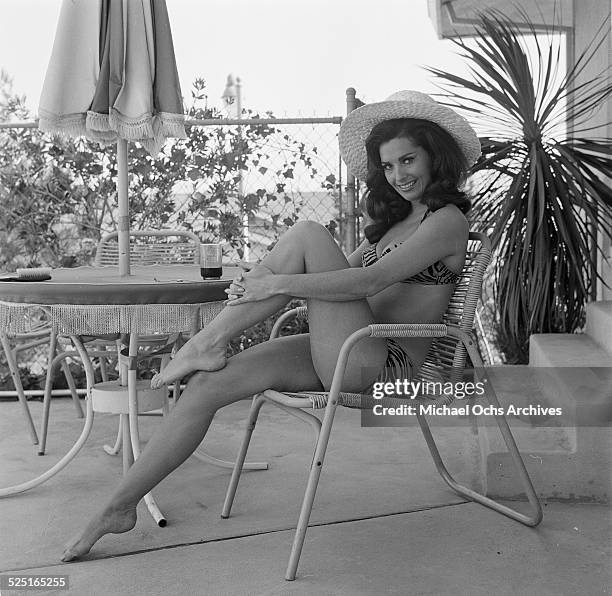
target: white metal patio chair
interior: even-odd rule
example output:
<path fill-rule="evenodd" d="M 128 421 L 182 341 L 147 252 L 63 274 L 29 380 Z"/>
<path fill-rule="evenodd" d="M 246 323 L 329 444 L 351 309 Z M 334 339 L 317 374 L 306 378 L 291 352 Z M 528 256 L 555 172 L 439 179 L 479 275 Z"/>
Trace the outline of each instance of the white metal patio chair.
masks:
<path fill-rule="evenodd" d="M 150 230 L 130 231 L 130 262 L 134 265 L 172 264 L 199 264 L 199 237 L 192 232 L 181 230 L 163 229 L 161 230 Z M 104 236 L 97 246 L 94 265 L 101 266 L 118 265 L 119 259 L 118 232 L 116 231 Z"/>
<path fill-rule="evenodd" d="M 130 264 L 135 265 L 178 264 L 199 264 L 199 239 L 196 234 L 183 230 L 163 229 L 161 230 L 134 230 L 130 232 Z M 88 355 L 99 358 L 102 380 L 107 381 L 107 363 L 117 359 L 120 348 L 119 336 L 105 337 L 92 337 L 85 338 Z M 114 231 L 102 237 L 97 247 L 93 266 L 117 266 L 119 262 L 118 232 Z M 65 358 L 78 356 L 75 351 L 61 353 L 58 358 L 54 359 L 47 372 L 47 383 L 49 387 L 45 392 L 39 451 L 40 456 L 45 452 L 50 407 L 50 381 L 55 366 Z M 143 357 L 150 357 L 153 351 L 164 351 L 169 353 L 174 345 L 182 340 L 180 334 L 161 334 L 141 337 L 139 343 L 144 349 Z M 111 455 L 117 455 L 121 446 L 121 421 L 120 428 L 114 446 L 105 445 L 104 450 Z M 174 398 L 179 392 L 179 383 L 174 384 Z"/>
<path fill-rule="evenodd" d="M 39 441 L 19 372 L 18 359 L 20 353 L 42 345 L 49 344 L 48 355 L 49 362 L 60 363 L 67 382 L 68 386 L 78 417 L 83 418 L 83 412 L 77 391 L 75 382 L 64 356 L 64 352 L 58 345 L 48 321 L 42 320 L 29 332 L 7 335 L 1 333 L 0 338 L 14 387 L 14 392 L 21 405 L 29 434 L 34 445 L 38 445 Z M 52 391 L 50 386 L 44 391 Z"/>
<path fill-rule="evenodd" d="M 244 461 L 259 412 L 264 402 L 271 403 L 311 425 L 317 437 L 307 485 L 285 577 L 288 581 L 295 579 L 299 561 L 337 405 L 370 409 L 375 402 L 390 407 L 406 404 L 406 399 L 391 397 L 375 400 L 369 395 L 341 392 L 341 385 L 350 351 L 357 342 L 367 337 L 424 337 L 435 338 L 418 376 L 423 380 L 458 382 L 463 376 L 468 355 L 475 370 L 483 367 L 472 330 L 477 303 L 480 298 L 484 272 L 491 259 L 491 247 L 487 236 L 470 232 L 467 257 L 462 276 L 456 287 L 442 322 L 438 324 L 374 324 L 358 330 L 346 339 L 340 351 L 329 392 L 298 393 L 292 394 L 268 390 L 254 396 L 247 423 L 247 427 L 228 488 L 221 517 L 229 517 Z M 445 467 L 425 417 L 419 414 L 418 421 L 438 471 L 446 483 L 459 494 L 529 526 L 536 526 L 542 520 L 542 509 L 505 417 L 496 415 L 496 420 L 508 449 L 516 466 L 532 510 L 530 514 L 524 514 L 456 482 Z M 276 337 L 284 323 L 292 316 L 306 316 L 306 307 L 300 307 L 284 314 L 276 323 L 270 337 Z M 439 405 L 452 403 L 454 395 L 445 395 L 426 402 Z M 304 410 L 310 408 L 325 408 L 323 420 Z M 495 394 L 487 395 L 492 406 L 499 406 Z"/>

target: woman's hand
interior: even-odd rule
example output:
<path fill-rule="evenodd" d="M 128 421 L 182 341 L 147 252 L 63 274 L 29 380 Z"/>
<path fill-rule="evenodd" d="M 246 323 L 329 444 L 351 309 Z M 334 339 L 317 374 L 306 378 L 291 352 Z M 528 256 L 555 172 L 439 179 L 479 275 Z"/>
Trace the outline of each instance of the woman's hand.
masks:
<path fill-rule="evenodd" d="M 237 263 L 243 271 L 233 280 L 229 288 L 224 291 L 228 294 L 227 306 L 231 306 L 250 302 L 263 300 L 276 294 L 273 288 L 273 283 L 274 273 L 266 267 L 260 264 L 250 263 L 241 261 Z"/>

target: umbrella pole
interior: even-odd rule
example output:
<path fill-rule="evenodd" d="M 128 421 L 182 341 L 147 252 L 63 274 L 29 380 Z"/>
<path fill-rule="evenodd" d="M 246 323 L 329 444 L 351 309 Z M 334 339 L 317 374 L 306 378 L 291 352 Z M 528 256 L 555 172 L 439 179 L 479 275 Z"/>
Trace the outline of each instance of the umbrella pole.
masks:
<path fill-rule="evenodd" d="M 129 230 L 129 208 L 128 185 L 128 168 L 127 141 L 124 139 L 118 139 L 117 144 L 117 180 L 118 202 L 118 238 L 119 260 L 119 270 L 120 276 L 126 276 L 130 275 L 130 253 Z"/>

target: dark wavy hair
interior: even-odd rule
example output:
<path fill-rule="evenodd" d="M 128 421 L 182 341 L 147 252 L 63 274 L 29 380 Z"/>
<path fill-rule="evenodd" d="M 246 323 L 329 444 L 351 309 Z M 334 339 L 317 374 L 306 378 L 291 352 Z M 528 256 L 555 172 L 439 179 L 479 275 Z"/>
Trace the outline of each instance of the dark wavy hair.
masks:
<path fill-rule="evenodd" d="M 364 228 L 364 232 L 370 243 L 376 243 L 396 223 L 406 218 L 412 211 L 412 203 L 401 197 L 387 181 L 381 163 L 379 149 L 382 144 L 396 138 L 407 138 L 426 151 L 429 156 L 431 165 L 431 182 L 425 189 L 422 200 L 432 212 L 448 204 L 454 204 L 464 213 L 468 213 L 472 203 L 460 188 L 464 183 L 469 168 L 464 155 L 455 139 L 443 128 L 431 121 L 418 119 L 403 118 L 386 120 L 374 126 L 365 142 L 368 160 L 367 191 L 362 205 L 373 222 Z"/>

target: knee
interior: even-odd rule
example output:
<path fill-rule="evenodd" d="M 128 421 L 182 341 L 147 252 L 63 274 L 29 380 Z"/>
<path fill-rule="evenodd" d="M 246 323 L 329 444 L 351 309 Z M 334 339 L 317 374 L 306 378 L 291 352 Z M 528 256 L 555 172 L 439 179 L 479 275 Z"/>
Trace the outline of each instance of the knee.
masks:
<path fill-rule="evenodd" d="M 295 223 L 290 229 L 293 234 L 296 234 L 303 238 L 308 239 L 319 238 L 323 236 L 331 239 L 331 235 L 328 229 L 323 225 L 315 221 L 309 220 L 303 220 Z"/>

